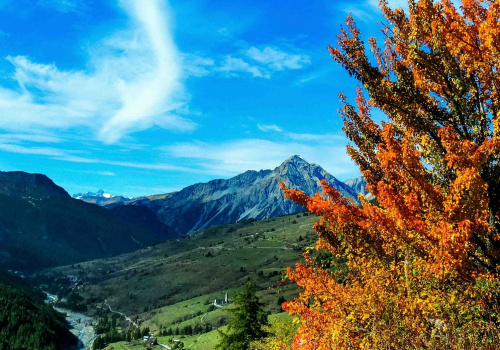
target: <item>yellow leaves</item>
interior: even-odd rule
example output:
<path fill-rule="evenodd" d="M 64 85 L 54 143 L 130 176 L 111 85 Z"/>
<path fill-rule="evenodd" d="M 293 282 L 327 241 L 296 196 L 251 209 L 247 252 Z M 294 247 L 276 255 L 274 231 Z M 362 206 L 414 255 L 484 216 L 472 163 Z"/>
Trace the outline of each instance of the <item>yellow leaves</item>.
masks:
<path fill-rule="evenodd" d="M 437 1 L 421 0 L 415 3 L 408 18 L 401 10 L 392 11 L 382 0 L 383 11 L 392 26 L 385 29 L 384 50 L 371 41 L 377 65 L 371 66 L 353 19 L 347 18 L 347 28 L 339 35 L 338 47 L 329 49 L 332 57 L 357 79 L 370 96 L 367 101 L 363 96 L 363 90 L 358 88 L 355 107 L 341 97 L 345 132 L 353 144 L 346 151 L 359 166 L 367 182 L 367 188 L 376 198 L 376 205 L 364 199 L 361 207 L 354 206 L 323 181 L 324 195 L 306 196 L 303 192 L 283 187 L 286 196 L 322 218 L 314 227 L 320 238 L 315 246 L 317 251 L 325 250 L 346 261 L 334 272 L 321 269 L 305 254 L 306 263 L 288 270 L 289 277 L 303 289 L 300 297 L 284 306 L 290 313 L 299 316 L 300 328 L 292 349 L 449 348 L 450 343 L 440 343 L 444 338 L 458 348 L 482 348 L 480 334 L 487 335 L 489 340 L 499 339 L 498 324 L 500 286 L 497 273 L 500 266 L 500 194 L 500 113 L 498 109 L 500 78 L 498 74 L 500 57 L 500 1 L 465 0 L 460 12 L 450 0 Z M 388 117 L 385 124 L 377 125 L 371 118 L 371 107 L 381 109 Z"/>
<path fill-rule="evenodd" d="M 416 193 L 411 193 L 405 197 L 405 203 L 408 209 L 412 211 L 415 211 L 421 207 L 421 204 Z"/>

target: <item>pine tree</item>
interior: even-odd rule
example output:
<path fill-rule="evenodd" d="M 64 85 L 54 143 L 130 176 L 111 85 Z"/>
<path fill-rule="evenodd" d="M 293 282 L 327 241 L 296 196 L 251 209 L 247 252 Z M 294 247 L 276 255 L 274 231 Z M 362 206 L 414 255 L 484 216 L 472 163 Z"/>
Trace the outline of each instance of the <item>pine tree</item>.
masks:
<path fill-rule="evenodd" d="M 267 315 L 263 309 L 263 303 L 260 302 L 256 294 L 256 288 L 254 283 L 248 282 L 245 287 L 244 291 L 235 297 L 234 301 L 238 306 L 230 310 L 233 314 L 228 326 L 228 333 L 221 332 L 222 338 L 215 348 L 222 350 L 244 350 L 249 349 L 250 343 L 263 337 L 267 334 L 261 328 L 269 324 Z"/>

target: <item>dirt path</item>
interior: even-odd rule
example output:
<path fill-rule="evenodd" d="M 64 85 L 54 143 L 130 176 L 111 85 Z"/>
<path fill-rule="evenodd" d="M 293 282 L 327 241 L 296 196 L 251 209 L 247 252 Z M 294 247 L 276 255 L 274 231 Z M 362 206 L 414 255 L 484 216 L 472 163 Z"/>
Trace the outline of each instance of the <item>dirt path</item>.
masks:
<path fill-rule="evenodd" d="M 105 300 L 104 303 L 109 309 L 110 312 L 118 314 L 122 316 L 130 323 L 137 327 L 139 326 L 133 321 L 128 316 L 121 312 L 113 310 L 109 304 L 108 305 L 107 300 Z"/>
<path fill-rule="evenodd" d="M 204 317 L 209 313 L 205 313 L 201 318 L 201 323 L 204 324 L 205 324 L 204 319 Z M 201 333 L 197 339 L 196 338 L 196 343 L 198 342 L 200 338 L 205 334 L 203 332 L 202 335 Z M 188 348 L 189 348 L 195 344 L 195 342 L 192 343 L 192 344 L 187 347 Z"/>

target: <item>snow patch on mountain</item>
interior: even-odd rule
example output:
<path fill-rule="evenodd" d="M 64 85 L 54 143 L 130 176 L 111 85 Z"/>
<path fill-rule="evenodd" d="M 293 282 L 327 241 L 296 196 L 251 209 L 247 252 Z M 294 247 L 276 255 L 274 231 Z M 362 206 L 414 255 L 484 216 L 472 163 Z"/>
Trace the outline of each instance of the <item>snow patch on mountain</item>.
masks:
<path fill-rule="evenodd" d="M 107 206 L 113 204 L 117 205 L 130 200 L 131 199 L 126 197 L 120 196 L 115 196 L 106 192 L 102 188 L 96 192 L 89 192 L 73 194 L 73 198 L 85 201 L 86 202 L 96 204 L 102 206 Z"/>
<path fill-rule="evenodd" d="M 111 198 L 115 197 L 111 194 L 107 193 L 102 189 L 101 189 L 96 192 L 89 192 L 73 194 L 72 198 L 81 199 L 85 197 L 92 197 L 107 198 Z"/>

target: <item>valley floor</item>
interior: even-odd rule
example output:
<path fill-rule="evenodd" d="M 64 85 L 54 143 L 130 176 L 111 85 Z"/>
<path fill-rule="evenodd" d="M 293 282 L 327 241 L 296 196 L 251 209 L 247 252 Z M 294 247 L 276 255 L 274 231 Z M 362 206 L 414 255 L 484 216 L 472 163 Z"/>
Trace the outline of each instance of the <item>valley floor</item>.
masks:
<path fill-rule="evenodd" d="M 114 257 L 45 270 L 38 278 L 51 285 L 54 292 L 69 291 L 88 308 L 88 313 L 96 318 L 120 314 L 118 329 L 125 329 L 136 322 L 142 329 L 146 327 L 157 336 L 160 330 L 172 329 L 178 335 L 159 337 L 159 342 L 168 346 L 172 345 L 171 340 L 178 339 L 191 349 L 212 349 L 219 335 L 217 330 L 226 325 L 231 315 L 226 308 L 217 308 L 213 306 L 214 299 L 223 299 L 227 292 L 230 300 L 241 290 L 247 281 L 255 281 L 259 297 L 272 317 L 283 317 L 280 302 L 291 299 L 297 295 L 297 287 L 283 280 L 285 268 L 303 259 L 302 253 L 305 248 L 314 244 L 317 236 L 312 227 L 317 218 L 301 213 L 257 222 L 252 220 L 235 224 L 218 226 L 194 233 L 190 236 L 149 247 L 138 251 Z M 119 342 L 111 344 L 107 349 L 144 349 L 141 339 L 135 343 Z M 189 336 L 179 335 L 186 327 L 202 329 L 201 334 Z M 77 279 L 78 283 L 68 284 L 64 281 Z"/>

